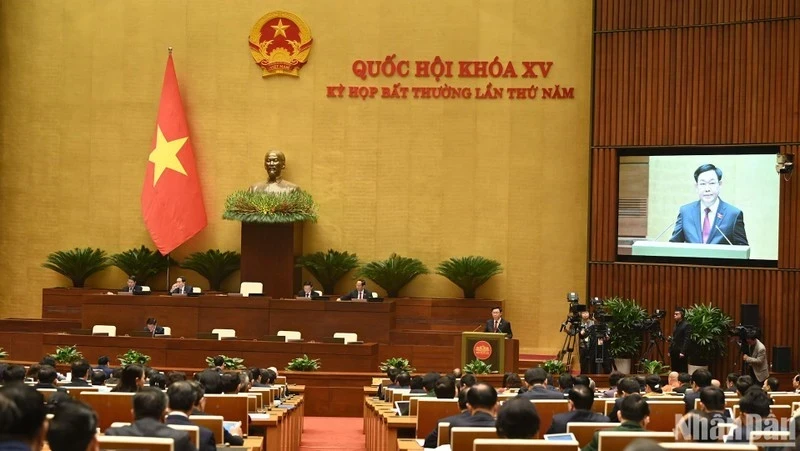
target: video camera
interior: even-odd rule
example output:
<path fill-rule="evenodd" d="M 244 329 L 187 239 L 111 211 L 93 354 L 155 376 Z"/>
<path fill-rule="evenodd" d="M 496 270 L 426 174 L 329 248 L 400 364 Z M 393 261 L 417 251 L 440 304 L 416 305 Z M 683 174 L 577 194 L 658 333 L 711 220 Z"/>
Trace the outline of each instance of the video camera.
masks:
<path fill-rule="evenodd" d="M 660 320 L 666 316 L 666 311 L 659 309 L 655 309 L 653 313 L 647 318 L 641 321 L 633 323 L 634 329 L 644 332 L 651 332 L 659 334 L 661 331 Z"/>
<path fill-rule="evenodd" d="M 760 330 L 757 326 L 739 324 L 738 326 L 733 327 L 728 330 L 728 332 L 731 336 L 735 336 L 741 348 L 741 352 L 746 352 L 746 348 L 743 346 L 746 342 L 747 338 L 752 336 L 757 337 L 760 335 Z"/>
<path fill-rule="evenodd" d="M 587 310 L 587 306 L 579 303 L 579 296 L 574 292 L 567 293 L 567 301 L 569 305 L 569 310 L 567 318 L 561 325 L 560 332 L 566 331 L 567 334 L 571 336 L 576 335 L 579 331 L 581 320 L 581 313 Z"/>

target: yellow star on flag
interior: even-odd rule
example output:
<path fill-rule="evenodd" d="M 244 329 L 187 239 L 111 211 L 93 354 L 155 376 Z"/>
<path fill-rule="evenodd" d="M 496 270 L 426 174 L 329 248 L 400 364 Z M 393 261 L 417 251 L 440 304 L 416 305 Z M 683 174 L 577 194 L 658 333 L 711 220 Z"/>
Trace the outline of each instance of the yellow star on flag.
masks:
<path fill-rule="evenodd" d="M 282 23 L 282 19 L 279 19 L 279 21 L 277 25 L 270 26 L 276 31 L 273 37 L 273 38 L 279 36 L 277 35 L 281 35 L 287 38 L 285 30 L 291 25 L 285 25 Z"/>
<path fill-rule="evenodd" d="M 155 186 L 160 177 L 166 169 L 171 169 L 186 176 L 187 174 L 177 155 L 188 139 L 188 137 L 179 138 L 172 141 L 167 141 L 159 125 L 157 127 L 157 140 L 155 149 L 150 152 L 149 161 L 154 163 L 154 167 L 153 186 Z"/>

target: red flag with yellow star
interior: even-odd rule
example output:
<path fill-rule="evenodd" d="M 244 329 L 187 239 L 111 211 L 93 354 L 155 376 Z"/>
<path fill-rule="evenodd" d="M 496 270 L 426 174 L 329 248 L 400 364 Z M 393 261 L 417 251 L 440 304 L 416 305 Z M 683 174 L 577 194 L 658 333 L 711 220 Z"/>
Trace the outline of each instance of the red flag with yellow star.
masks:
<path fill-rule="evenodd" d="M 155 134 L 149 155 L 141 198 L 142 211 L 145 224 L 158 250 L 164 255 L 170 252 L 202 230 L 207 224 L 207 220 L 196 163 L 173 63 L 172 54 L 168 58 L 162 89 Z"/>

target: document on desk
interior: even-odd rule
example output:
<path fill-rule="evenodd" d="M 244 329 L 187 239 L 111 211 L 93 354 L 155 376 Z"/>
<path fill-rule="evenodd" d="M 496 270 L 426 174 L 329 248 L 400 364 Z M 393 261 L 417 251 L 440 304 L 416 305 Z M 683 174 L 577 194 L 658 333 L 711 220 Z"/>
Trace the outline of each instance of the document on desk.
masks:
<path fill-rule="evenodd" d="M 266 413 L 250 413 L 248 414 L 251 420 L 254 421 L 265 420 L 270 418 L 270 414 Z"/>

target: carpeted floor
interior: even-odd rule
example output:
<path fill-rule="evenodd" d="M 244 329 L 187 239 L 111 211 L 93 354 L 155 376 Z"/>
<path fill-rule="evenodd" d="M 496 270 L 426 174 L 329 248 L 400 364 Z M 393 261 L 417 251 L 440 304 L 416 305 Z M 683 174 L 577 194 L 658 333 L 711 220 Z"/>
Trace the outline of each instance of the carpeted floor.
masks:
<path fill-rule="evenodd" d="M 326 450 L 359 451 L 365 451 L 365 437 L 363 433 L 363 419 L 359 417 L 305 417 L 300 450 L 305 451 Z"/>

